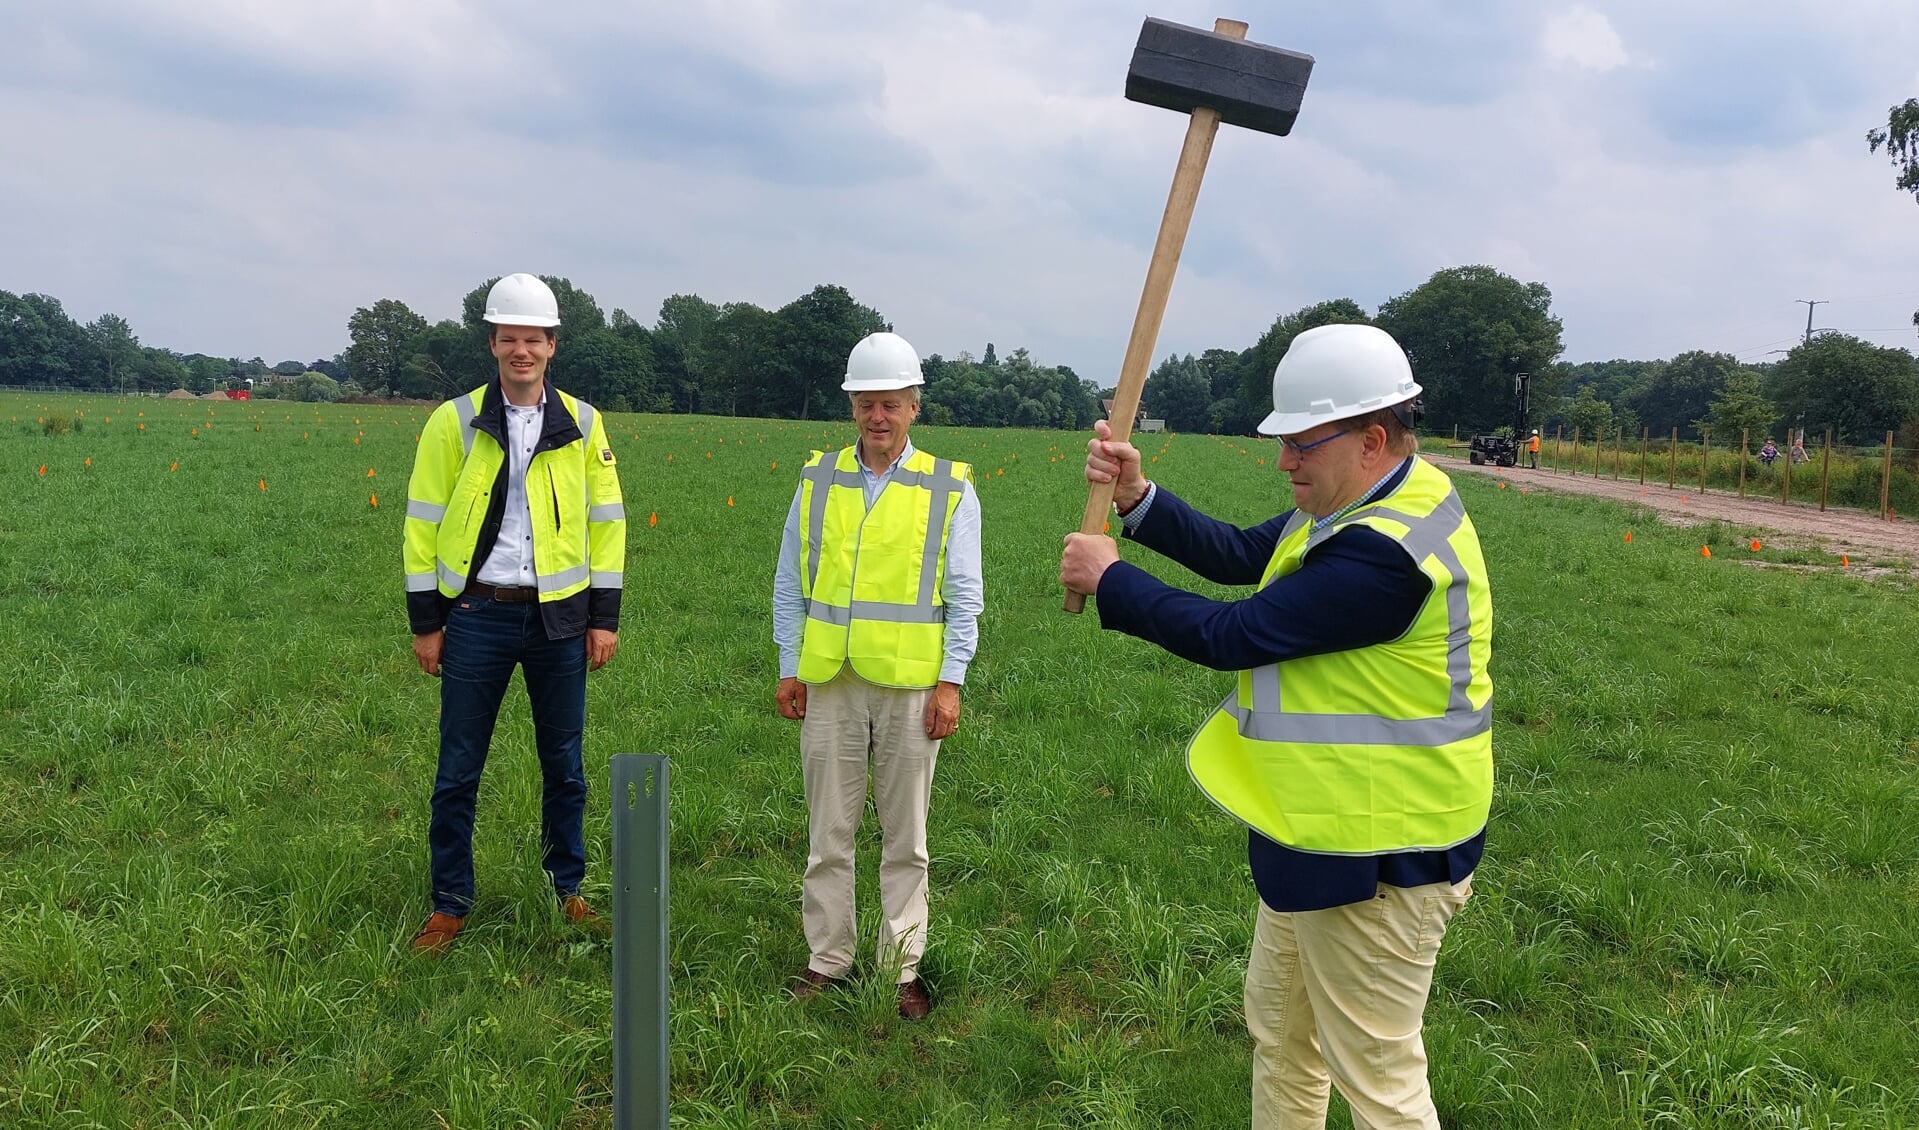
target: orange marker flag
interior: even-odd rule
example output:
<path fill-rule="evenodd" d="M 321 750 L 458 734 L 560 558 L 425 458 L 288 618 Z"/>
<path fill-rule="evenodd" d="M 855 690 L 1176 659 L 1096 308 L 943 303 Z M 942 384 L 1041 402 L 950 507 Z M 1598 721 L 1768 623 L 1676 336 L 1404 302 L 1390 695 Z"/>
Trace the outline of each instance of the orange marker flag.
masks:
<path fill-rule="evenodd" d="M 1849 556 L 1842 554 L 1841 561 L 1842 567 L 1849 567 Z"/>
<path fill-rule="evenodd" d="M 1685 504 L 1688 500 L 1688 496 L 1682 494 L 1681 498 L 1681 502 Z"/>
<path fill-rule="evenodd" d="M 1503 481 L 1499 483 L 1499 489 L 1504 490 L 1508 489 L 1508 484 Z"/>
<path fill-rule="evenodd" d="M 708 460 L 712 459 L 713 455 L 711 451 L 709 451 L 704 454 Z"/>
<path fill-rule="evenodd" d="M 369 468 L 366 477 L 369 478 L 374 478 L 376 473 L 374 468 Z"/>
<path fill-rule="evenodd" d="M 43 463 L 39 468 L 38 471 L 39 476 L 44 477 L 47 472 L 47 465 Z"/>
<path fill-rule="evenodd" d="M 1634 538 L 1632 532 L 1630 529 L 1625 532 L 1624 537 L 1625 543 L 1630 544 Z"/>
<path fill-rule="evenodd" d="M 667 457 L 667 461 L 671 462 L 674 458 L 673 454 L 669 453 Z"/>
<path fill-rule="evenodd" d="M 1110 533 L 1110 521 L 1103 522 L 1102 533 Z"/>
<path fill-rule="evenodd" d="M 267 488 L 264 479 L 260 479 L 259 482 L 259 491 L 265 492 Z"/>
<path fill-rule="evenodd" d="M 92 466 L 92 461 L 90 456 L 85 459 L 85 464 L 88 468 Z"/>
<path fill-rule="evenodd" d="M 771 470 L 777 470 L 778 464 L 776 461 L 771 463 Z"/>
<path fill-rule="evenodd" d="M 144 432 L 145 428 L 145 424 L 141 422 L 138 426 L 138 431 Z"/>
<path fill-rule="evenodd" d="M 355 437 L 353 441 L 355 445 L 359 445 L 361 441 L 359 437 Z"/>
<path fill-rule="evenodd" d="M 657 512 L 651 512 L 649 519 L 649 527 L 656 527 L 658 522 Z"/>
<path fill-rule="evenodd" d="M 1701 546 L 1701 554 L 1702 558 L 1711 558 L 1712 554 L 1709 546 Z"/>
<path fill-rule="evenodd" d="M 1755 538 L 1750 541 L 1750 550 L 1753 552 L 1759 552 L 1761 549 L 1761 544 L 1760 540 Z"/>
<path fill-rule="evenodd" d="M 735 507 L 734 496 L 729 495 L 726 503 L 728 507 Z"/>
<path fill-rule="evenodd" d="M 374 508 L 378 508 L 377 494 L 370 494 L 369 498 L 370 506 Z"/>
<path fill-rule="evenodd" d="M 261 429 L 259 425 L 256 424 L 255 430 L 257 434 Z"/>

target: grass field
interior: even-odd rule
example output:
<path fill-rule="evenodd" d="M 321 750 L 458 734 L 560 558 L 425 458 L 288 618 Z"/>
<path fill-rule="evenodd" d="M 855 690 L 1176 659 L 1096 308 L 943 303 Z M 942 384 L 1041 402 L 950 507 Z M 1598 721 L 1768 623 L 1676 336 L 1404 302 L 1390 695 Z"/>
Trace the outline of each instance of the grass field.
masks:
<path fill-rule="evenodd" d="M 425 836 L 438 696 L 407 650 L 398 551 L 407 476 L 425 409 L 27 397 L 0 395 L 0 1125 L 31 1127 L 604 1127 L 610 1125 L 610 941 L 560 925 L 537 864 L 538 778 L 524 698 L 511 696 L 480 805 L 478 906 L 455 950 L 435 964 L 404 947 L 427 906 Z M 1246 1124 L 1249 1050 L 1237 1003 L 1254 907 L 1241 831 L 1190 786 L 1179 751 L 1228 680 L 1058 612 L 1057 545 L 1081 510 L 1080 435 L 915 428 L 920 446 L 979 468 L 989 605 L 959 734 L 945 745 L 933 796 L 933 1018 L 905 1025 L 884 983 L 799 1006 L 782 989 L 806 958 L 797 909 L 805 840 L 795 729 L 775 716 L 769 594 L 780 525 L 806 451 L 850 440 L 850 426 L 706 418 L 612 416 L 630 523 L 623 650 L 589 688 L 589 896 L 606 903 L 606 766 L 616 751 L 672 756 L 674 1114 L 687 1127 L 1228 1127 Z M 1497 793 L 1487 858 L 1443 951 L 1426 1031 L 1436 1097 L 1447 1128 L 1919 1127 L 1919 700 L 1911 686 L 1919 612 L 1904 576 L 1858 579 L 1807 553 L 1749 552 L 1746 529 L 1670 530 L 1612 504 L 1509 490 L 1460 476 L 1494 575 Z M 1286 504 L 1269 448 L 1250 441 L 1148 436 L 1149 473 L 1218 515 L 1251 523 Z M 862 831 L 862 899 L 871 938 L 877 832 Z"/>

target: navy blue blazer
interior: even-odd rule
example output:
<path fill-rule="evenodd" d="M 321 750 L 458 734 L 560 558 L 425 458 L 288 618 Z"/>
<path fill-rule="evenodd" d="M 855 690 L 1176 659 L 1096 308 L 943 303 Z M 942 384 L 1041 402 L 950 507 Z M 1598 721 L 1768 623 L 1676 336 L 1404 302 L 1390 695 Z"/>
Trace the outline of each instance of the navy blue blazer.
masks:
<path fill-rule="evenodd" d="M 1189 661 L 1221 671 L 1237 671 L 1284 660 L 1378 644 L 1400 637 L 1409 629 L 1433 586 L 1393 539 L 1363 526 L 1348 526 L 1311 550 L 1298 570 L 1240 600 L 1217 601 L 1167 585 L 1139 567 L 1122 561 L 1106 569 L 1095 596 L 1102 627 L 1139 637 Z M 1249 864 L 1261 902 L 1278 913 L 1322 909 L 1370 899 L 1379 883 L 1407 887 L 1462 880 L 1475 869 L 1484 850 L 1485 831 L 1453 849 L 1362 857 L 1329 856 L 1293 850 L 1249 829 Z M 1219 584 L 1257 586 L 1291 511 L 1244 529 L 1203 514 L 1157 484 L 1146 513 L 1126 524 L 1125 536 Z M 1410 468 L 1409 460 L 1380 488 L 1383 494 L 1397 488 Z"/>

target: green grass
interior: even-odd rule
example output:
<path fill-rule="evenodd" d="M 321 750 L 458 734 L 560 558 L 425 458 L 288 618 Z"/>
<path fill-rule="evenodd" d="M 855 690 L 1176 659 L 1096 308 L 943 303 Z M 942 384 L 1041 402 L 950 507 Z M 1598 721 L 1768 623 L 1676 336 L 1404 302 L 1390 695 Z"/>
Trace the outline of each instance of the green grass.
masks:
<path fill-rule="evenodd" d="M 0 396 L 0 1125 L 38 1127 L 609 1127 L 610 943 L 559 924 L 537 865 L 538 778 L 524 698 L 510 695 L 483 797 L 476 845 L 480 904 L 450 956 L 423 963 L 404 944 L 427 909 L 424 844 L 438 696 L 407 650 L 397 544 L 420 409 Z M 606 759 L 617 751 L 671 754 L 675 1123 L 701 1127 L 1213 1127 L 1245 1124 L 1250 1055 L 1237 1000 L 1254 907 L 1240 832 L 1192 789 L 1178 753 L 1227 680 L 1058 612 L 1057 545 L 1080 511 L 1079 435 L 916 428 L 921 446 L 980 468 L 989 606 L 959 735 L 946 744 L 934 790 L 932 1020 L 904 1025 L 881 978 L 801 1007 L 782 988 L 807 957 L 797 916 L 805 837 L 795 729 L 775 716 L 768 599 L 780 526 L 805 452 L 850 438 L 846 424 L 612 416 L 631 522 L 622 654 L 589 684 L 589 897 L 607 901 Z M 1749 553 L 1747 529 L 1670 531 L 1642 511 L 1458 477 L 1494 571 L 1497 793 L 1488 854 L 1441 958 L 1426 1034 L 1441 1117 L 1449 1128 L 1919 1126 L 1919 700 L 1909 690 L 1919 616 L 1904 576 L 1859 579 L 1816 554 Z M 1150 436 L 1151 472 L 1213 513 L 1250 523 L 1284 506 L 1283 481 L 1261 443 Z M 876 827 L 862 831 L 863 939 L 873 935 Z M 1193 577 L 1127 549 L 1180 584 Z"/>

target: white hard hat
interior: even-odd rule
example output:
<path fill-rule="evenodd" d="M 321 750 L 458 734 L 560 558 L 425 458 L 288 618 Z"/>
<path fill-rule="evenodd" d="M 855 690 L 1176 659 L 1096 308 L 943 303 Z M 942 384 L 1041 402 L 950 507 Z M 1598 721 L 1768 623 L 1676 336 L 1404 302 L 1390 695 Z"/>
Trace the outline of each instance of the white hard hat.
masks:
<path fill-rule="evenodd" d="M 1537 436 L 1540 434 L 1538 429 L 1534 429 L 1530 432 L 1533 436 Z"/>
<path fill-rule="evenodd" d="M 533 274 L 515 273 L 502 278 L 492 286 L 487 295 L 484 320 L 496 324 L 556 328 L 560 323 L 557 299 L 547 284 Z"/>
<path fill-rule="evenodd" d="M 888 331 L 869 334 L 854 346 L 848 357 L 843 390 L 851 392 L 896 390 L 924 384 L 918 355 L 912 345 L 898 335 Z"/>
<path fill-rule="evenodd" d="M 1296 434 L 1319 424 L 1346 419 L 1409 401 L 1422 393 L 1404 351 L 1388 333 L 1370 325 L 1336 324 L 1312 328 L 1297 335 L 1276 367 L 1272 383 L 1274 409 L 1260 424 L 1257 431 L 1270 435 Z"/>

